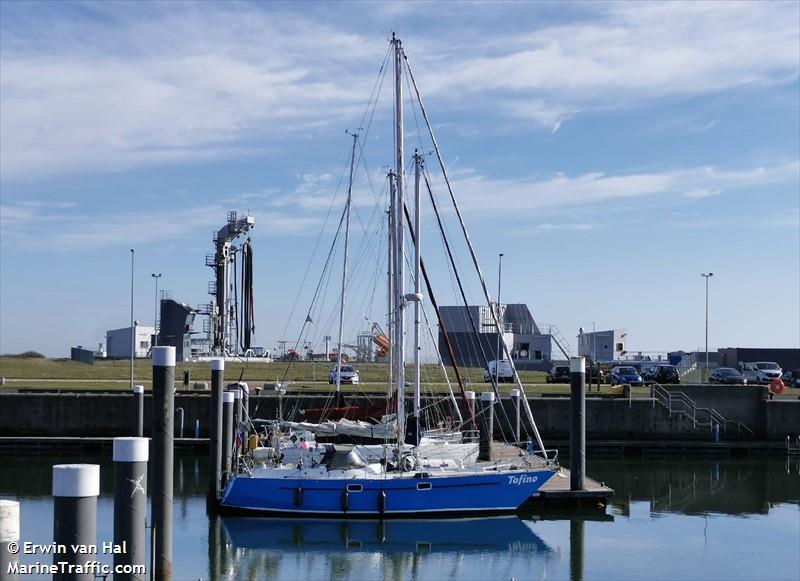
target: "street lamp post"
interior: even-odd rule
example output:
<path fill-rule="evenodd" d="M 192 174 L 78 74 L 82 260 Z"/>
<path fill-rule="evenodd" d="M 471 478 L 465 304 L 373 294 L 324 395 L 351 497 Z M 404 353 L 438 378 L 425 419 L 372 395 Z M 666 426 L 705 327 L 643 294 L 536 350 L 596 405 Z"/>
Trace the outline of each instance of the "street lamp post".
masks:
<path fill-rule="evenodd" d="M 158 305 L 158 281 L 162 274 L 160 273 L 151 273 L 151 277 L 153 277 L 155 281 L 155 300 L 154 323 L 154 338 L 153 347 L 158 345 Z"/>
<path fill-rule="evenodd" d="M 699 274 L 705 279 L 705 367 L 702 376 L 702 383 L 705 384 L 706 376 L 708 372 L 709 364 L 708 339 L 708 329 L 709 307 L 709 279 L 713 276 L 713 272 Z"/>
<path fill-rule="evenodd" d="M 130 362 L 130 389 L 133 390 L 134 380 L 134 369 L 135 347 L 135 341 L 136 337 L 134 321 L 134 262 L 135 252 L 132 248 L 130 249 L 131 255 L 131 281 L 130 304 L 130 319 L 131 339 Z"/>
<path fill-rule="evenodd" d="M 501 319 L 501 310 L 500 301 L 501 283 L 502 263 L 503 253 L 499 253 L 498 270 L 498 283 L 497 306 L 497 311 L 498 329 L 495 368 L 495 385 L 499 385 L 499 371 L 501 356 L 500 347 L 501 335 L 503 331 L 503 327 Z"/>

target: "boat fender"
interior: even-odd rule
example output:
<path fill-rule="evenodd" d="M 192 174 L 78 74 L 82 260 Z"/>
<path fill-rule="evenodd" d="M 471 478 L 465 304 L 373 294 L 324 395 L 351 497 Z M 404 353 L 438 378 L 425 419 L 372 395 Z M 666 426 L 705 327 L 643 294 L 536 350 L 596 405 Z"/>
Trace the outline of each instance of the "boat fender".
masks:
<path fill-rule="evenodd" d="M 771 381 L 769 388 L 771 392 L 775 394 L 782 394 L 786 386 L 780 378 L 776 378 Z"/>
<path fill-rule="evenodd" d="M 347 491 L 343 491 L 341 497 L 341 505 L 342 511 L 346 513 L 349 509 L 349 492 Z"/>
<path fill-rule="evenodd" d="M 295 488 L 294 493 L 294 504 L 296 507 L 300 507 L 302 505 L 303 501 L 303 489 L 299 486 Z"/>
<path fill-rule="evenodd" d="M 386 510 L 387 496 L 386 491 L 382 490 L 378 494 L 377 501 L 378 499 L 378 510 L 380 514 L 384 514 Z"/>
<path fill-rule="evenodd" d="M 402 456 L 402 459 L 400 465 L 402 471 L 407 472 L 414 470 L 416 462 L 413 456 L 409 455 Z"/>

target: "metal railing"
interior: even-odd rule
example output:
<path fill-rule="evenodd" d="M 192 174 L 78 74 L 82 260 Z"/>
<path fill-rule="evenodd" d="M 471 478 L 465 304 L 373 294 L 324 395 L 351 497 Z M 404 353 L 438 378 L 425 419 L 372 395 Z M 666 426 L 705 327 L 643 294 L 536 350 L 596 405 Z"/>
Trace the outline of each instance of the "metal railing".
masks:
<path fill-rule="evenodd" d="M 667 409 L 670 415 L 682 415 L 691 420 L 695 429 L 707 428 L 712 432 L 717 425 L 726 435 L 728 431 L 728 426 L 732 425 L 738 434 L 746 433 L 754 436 L 754 431 L 740 421 L 727 419 L 714 409 L 709 407 L 699 407 L 694 400 L 682 391 L 674 391 L 666 389 L 655 381 L 651 385 L 651 391 L 653 400 L 658 402 Z"/>

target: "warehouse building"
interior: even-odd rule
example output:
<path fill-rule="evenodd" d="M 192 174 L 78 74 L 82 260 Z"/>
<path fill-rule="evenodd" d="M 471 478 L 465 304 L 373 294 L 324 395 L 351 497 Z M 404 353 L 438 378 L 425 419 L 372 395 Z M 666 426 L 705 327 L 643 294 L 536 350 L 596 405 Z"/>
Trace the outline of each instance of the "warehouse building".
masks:
<path fill-rule="evenodd" d="M 486 361 L 497 359 L 498 334 L 492 315 L 492 309 L 498 308 L 494 302 L 491 306 L 440 306 L 440 313 L 458 365 L 466 367 L 485 367 Z M 501 339 L 508 348 L 515 366 L 519 369 L 530 369 L 549 370 L 552 364 L 554 342 L 558 352 L 566 358 L 569 352 L 569 348 L 565 341 L 555 334 L 552 326 L 547 333 L 542 332 L 525 304 L 499 304 L 499 317 L 503 331 Z M 438 342 L 438 349 L 444 364 L 451 365 L 451 359 L 440 327 Z"/>
<path fill-rule="evenodd" d="M 131 353 L 131 341 L 132 335 L 130 327 L 121 328 L 106 331 L 106 343 L 107 355 L 109 358 L 130 359 Z M 144 358 L 149 355 L 151 344 L 155 330 L 152 326 L 147 326 L 135 325 L 135 345 L 134 358 Z"/>

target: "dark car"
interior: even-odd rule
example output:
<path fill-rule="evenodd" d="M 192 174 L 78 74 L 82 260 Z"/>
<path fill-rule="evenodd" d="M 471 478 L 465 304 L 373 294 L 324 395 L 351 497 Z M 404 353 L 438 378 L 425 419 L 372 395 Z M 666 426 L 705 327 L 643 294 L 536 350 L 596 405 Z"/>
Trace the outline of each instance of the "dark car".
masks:
<path fill-rule="evenodd" d="M 598 383 L 598 374 L 599 376 L 599 383 L 604 383 L 605 379 L 605 374 L 603 370 L 599 366 L 587 364 L 585 372 L 586 382 L 588 384 L 594 384 Z"/>
<path fill-rule="evenodd" d="M 720 367 L 715 369 L 709 377 L 709 384 L 738 384 L 745 385 L 747 384 L 747 380 L 739 371 L 734 368 Z"/>
<path fill-rule="evenodd" d="M 643 375 L 644 382 L 653 382 L 661 384 L 680 384 L 680 376 L 677 367 L 673 365 L 660 365 L 649 368 Z"/>
<path fill-rule="evenodd" d="M 611 372 L 610 382 L 612 386 L 617 385 L 628 384 L 632 386 L 643 386 L 643 380 L 635 368 L 628 366 L 617 366 L 612 369 Z"/>
<path fill-rule="evenodd" d="M 783 372 L 782 380 L 787 388 L 793 387 L 796 388 L 800 388 L 800 369 L 792 369 Z"/>
<path fill-rule="evenodd" d="M 569 366 L 565 366 L 555 365 L 547 375 L 546 380 L 547 383 L 570 383 L 570 370 Z"/>

